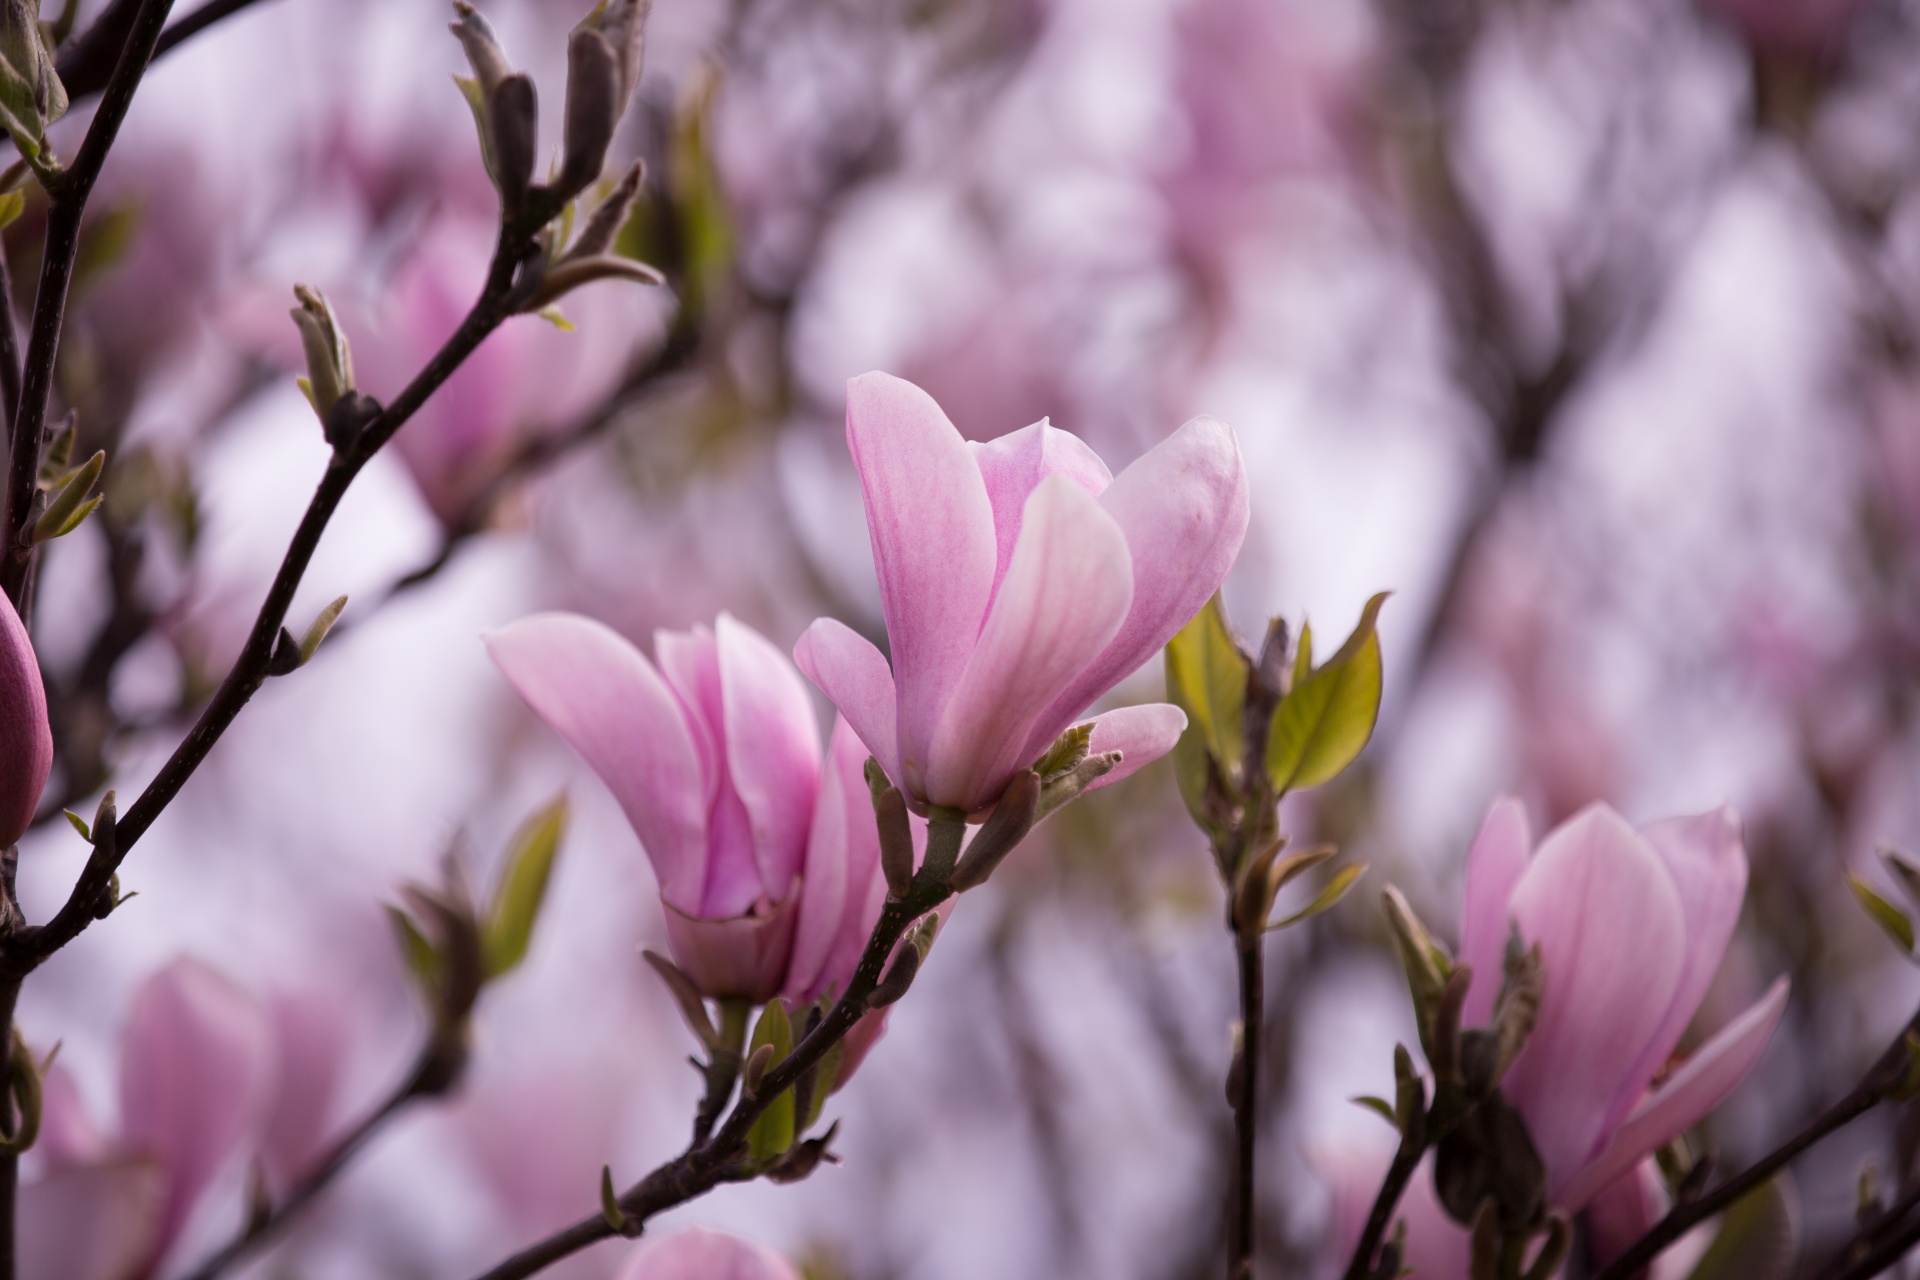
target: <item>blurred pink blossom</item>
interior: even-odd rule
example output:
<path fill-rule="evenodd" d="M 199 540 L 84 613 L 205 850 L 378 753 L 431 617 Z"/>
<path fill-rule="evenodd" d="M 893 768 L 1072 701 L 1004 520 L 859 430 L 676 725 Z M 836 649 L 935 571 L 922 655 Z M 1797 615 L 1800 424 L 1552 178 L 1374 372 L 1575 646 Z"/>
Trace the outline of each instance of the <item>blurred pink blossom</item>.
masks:
<path fill-rule="evenodd" d="M 695 1227 L 638 1245 L 618 1274 L 617 1280 L 802 1280 L 800 1272 L 778 1254 L 730 1236 Z"/>
<path fill-rule="evenodd" d="M 656 632 L 657 666 L 605 625 L 576 615 L 546 614 L 522 620 L 488 637 L 489 653 L 528 704 L 592 766 L 618 798 L 656 869 L 674 958 L 707 995 L 763 1001 L 782 991 L 808 1000 L 849 977 L 883 897 L 875 829 L 862 772 L 865 754 L 844 724 L 836 723 L 825 779 L 811 696 L 787 657 L 756 632 L 723 613 L 712 628 Z"/>
<path fill-rule="evenodd" d="M 1014 770 L 1035 760 L 1092 702 L 1154 655 L 1218 587 L 1237 553 L 1248 521 L 1248 489 L 1232 429 L 1208 417 L 1195 418 L 1115 479 L 1083 441 L 1042 421 L 983 445 L 966 443 L 927 393 L 903 380 L 875 373 L 853 379 L 848 386 L 847 438 L 861 477 L 893 665 L 867 640 L 833 619 L 817 619 L 795 648 L 796 661 L 836 704 L 888 774 L 915 802 L 976 812 L 994 804 Z M 1109 783 L 1170 749 L 1185 721 L 1176 708 L 1157 706 L 1096 718 L 1095 736 L 1126 756 Z"/>
<path fill-rule="evenodd" d="M 272 1087 L 273 1043 L 258 1003 L 247 992 L 199 961 L 184 957 L 149 978 L 135 995 L 121 1053 L 119 1135 L 101 1139 L 80 1110 L 78 1095 L 58 1069 L 50 1073 L 46 1101 L 46 1139 L 39 1148 L 46 1175 L 21 1190 L 22 1272 L 27 1280 L 119 1280 L 129 1274 L 150 1274 L 157 1269 L 222 1166 L 255 1131 Z"/>
<path fill-rule="evenodd" d="M 31 824 L 52 768 L 53 746 L 43 683 L 31 639 L 11 603 L 0 597 L 0 849 L 16 843 Z"/>

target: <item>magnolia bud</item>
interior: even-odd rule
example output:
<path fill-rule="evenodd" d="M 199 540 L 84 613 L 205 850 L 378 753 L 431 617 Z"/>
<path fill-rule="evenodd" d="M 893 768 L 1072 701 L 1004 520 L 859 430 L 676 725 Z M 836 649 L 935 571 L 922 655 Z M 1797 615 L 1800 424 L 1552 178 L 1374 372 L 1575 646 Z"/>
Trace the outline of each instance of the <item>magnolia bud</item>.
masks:
<path fill-rule="evenodd" d="M 568 44 L 568 76 L 565 108 L 563 166 L 556 186 L 560 194 L 571 197 L 593 183 L 602 171 L 624 103 L 620 96 L 620 73 L 615 52 L 605 37 L 595 30 L 580 26 L 573 31 Z"/>
<path fill-rule="evenodd" d="M 450 29 L 460 42 L 484 96 L 489 98 L 500 83 L 512 73 L 512 69 L 490 23 L 466 0 L 456 0 L 454 7 L 459 19 L 450 25 Z"/>
<path fill-rule="evenodd" d="M 640 76 L 643 58 L 645 27 L 652 0 L 603 0 L 575 29 L 593 31 L 603 38 L 614 56 L 618 77 L 614 101 L 614 117 L 616 121 L 624 112 Z"/>
<path fill-rule="evenodd" d="M 985 882 L 998 865 L 1026 836 L 1034 824 L 1042 788 L 1040 776 L 1030 769 L 1015 774 L 989 818 L 964 852 L 950 881 L 955 891 L 964 891 Z"/>
<path fill-rule="evenodd" d="M 531 78 L 516 72 L 504 78 L 487 98 L 487 123 L 494 164 L 494 177 L 504 208 L 512 212 L 521 206 L 531 184 L 537 146 L 537 98 Z"/>
<path fill-rule="evenodd" d="M 915 854 L 909 817 L 904 797 L 897 789 L 889 787 L 875 798 L 875 812 L 879 838 L 881 867 L 891 897 L 902 901 L 906 897 L 913 877 Z"/>
<path fill-rule="evenodd" d="M 351 355 L 347 340 L 323 295 L 309 286 L 296 284 L 294 290 L 299 305 L 289 312 L 300 333 L 308 374 L 299 384 L 317 414 L 325 422 L 339 400 L 355 386 Z"/>
<path fill-rule="evenodd" d="M 23 155 L 31 160 L 39 155 L 46 127 L 65 113 L 68 103 L 66 92 L 55 70 L 51 50 L 38 18 L 38 4 L 22 0 L 0 0 L 0 123 L 13 136 Z"/>

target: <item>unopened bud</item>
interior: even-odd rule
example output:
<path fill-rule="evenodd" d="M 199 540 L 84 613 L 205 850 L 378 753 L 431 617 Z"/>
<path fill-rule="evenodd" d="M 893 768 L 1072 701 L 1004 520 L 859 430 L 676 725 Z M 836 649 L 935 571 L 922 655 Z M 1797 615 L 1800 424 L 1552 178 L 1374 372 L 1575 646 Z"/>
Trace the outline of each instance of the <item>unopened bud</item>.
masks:
<path fill-rule="evenodd" d="M 490 23 L 466 0 L 455 0 L 456 19 L 449 28 L 460 42 L 484 97 L 490 98 L 495 88 L 512 73 L 512 68 Z"/>
<path fill-rule="evenodd" d="M 837 1133 L 838 1120 L 819 1138 L 807 1140 L 797 1144 L 764 1171 L 761 1175 L 776 1183 L 787 1184 L 801 1181 L 811 1174 L 821 1163 L 838 1164 L 838 1159 L 828 1150 Z"/>
<path fill-rule="evenodd" d="M 920 963 L 920 952 L 911 945 L 900 949 L 884 976 L 868 997 L 867 1004 L 870 1009 L 881 1009 L 897 1001 L 905 995 L 911 986 Z"/>
<path fill-rule="evenodd" d="M 751 1095 L 757 1094 L 768 1070 L 772 1064 L 776 1047 L 770 1043 L 764 1043 L 754 1050 L 747 1060 L 743 1073 L 743 1088 L 746 1094 Z"/>
<path fill-rule="evenodd" d="M 897 789 L 889 787 L 875 797 L 875 810 L 880 846 L 881 866 L 890 897 L 900 901 L 906 898 L 914 873 L 915 854 L 909 816 L 904 797 Z"/>
<path fill-rule="evenodd" d="M 623 114 L 640 77 L 644 52 L 645 29 L 652 0 L 602 0 L 575 30 L 590 30 L 603 38 L 612 52 L 618 73 L 614 115 L 616 120 Z"/>
<path fill-rule="evenodd" d="M 345 335 L 325 298 L 318 290 L 305 285 L 295 285 L 294 292 L 299 305 L 289 312 L 300 333 L 308 375 L 299 385 L 324 424 L 339 400 L 356 386 L 350 350 Z"/>
<path fill-rule="evenodd" d="M 635 160 L 620 181 L 595 210 L 567 252 L 569 258 L 594 258 L 610 252 L 637 199 L 645 173 L 644 161 Z"/>
<path fill-rule="evenodd" d="M 1440 1004 L 1452 966 L 1451 960 L 1443 947 L 1433 938 L 1397 888 L 1390 886 L 1382 894 L 1385 912 L 1403 962 L 1414 1004 L 1423 1047 L 1431 1060 L 1435 1051 L 1433 1035 Z"/>
<path fill-rule="evenodd" d="M 38 4 L 22 0 L 0 0 L 0 123 L 13 136 L 23 156 L 31 160 L 39 156 L 47 126 L 66 112 L 69 99 L 55 70 L 51 47 L 39 21 Z"/>
<path fill-rule="evenodd" d="M 964 891 L 982 884 L 1033 828 L 1042 789 L 1041 777 L 1030 769 L 1015 774 L 992 813 L 968 846 L 956 866 L 951 882 L 955 891 Z"/>
<path fill-rule="evenodd" d="M 568 74 L 565 106 L 563 160 L 557 186 L 560 195 L 571 198 L 599 178 L 621 113 L 620 74 L 614 49 L 600 32 L 580 26 L 571 33 L 568 46 Z"/>
<path fill-rule="evenodd" d="M 1121 763 L 1124 754 L 1119 751 L 1111 751 L 1097 755 L 1088 755 L 1070 769 L 1044 785 L 1035 819 L 1036 824 L 1065 804 L 1076 798 Z"/>

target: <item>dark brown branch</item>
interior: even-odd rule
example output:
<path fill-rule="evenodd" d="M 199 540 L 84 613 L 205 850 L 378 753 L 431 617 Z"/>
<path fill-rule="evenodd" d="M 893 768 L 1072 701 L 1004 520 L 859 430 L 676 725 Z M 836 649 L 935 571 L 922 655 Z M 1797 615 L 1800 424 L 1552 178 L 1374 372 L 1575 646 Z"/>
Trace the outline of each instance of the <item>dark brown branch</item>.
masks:
<path fill-rule="evenodd" d="M 1629 1280 L 1694 1226 L 1718 1214 L 1767 1181 L 1804 1151 L 1885 1100 L 1907 1080 L 1914 1066 L 1907 1038 L 1920 1033 L 1920 1012 L 1916 1015 L 1852 1090 L 1806 1124 L 1788 1140 L 1747 1169 L 1696 1200 L 1676 1207 L 1628 1250 L 1597 1273 L 1595 1280 Z"/>
<path fill-rule="evenodd" d="M 1256 1206 L 1255 1155 L 1258 1124 L 1257 1104 L 1264 1033 L 1264 929 L 1241 933 L 1236 942 L 1242 1037 L 1229 1083 L 1235 1130 L 1232 1212 L 1228 1253 L 1228 1280 L 1251 1280 L 1254 1266 Z"/>
<path fill-rule="evenodd" d="M 73 163 L 49 181 L 49 203 L 40 277 L 22 375 L 18 409 L 14 415 L 4 512 L 5 555 L 0 555 L 0 587 L 19 609 L 33 556 L 32 542 L 25 536 L 31 524 L 43 436 L 84 211 L 171 9 L 173 0 L 141 0 L 101 101 Z"/>

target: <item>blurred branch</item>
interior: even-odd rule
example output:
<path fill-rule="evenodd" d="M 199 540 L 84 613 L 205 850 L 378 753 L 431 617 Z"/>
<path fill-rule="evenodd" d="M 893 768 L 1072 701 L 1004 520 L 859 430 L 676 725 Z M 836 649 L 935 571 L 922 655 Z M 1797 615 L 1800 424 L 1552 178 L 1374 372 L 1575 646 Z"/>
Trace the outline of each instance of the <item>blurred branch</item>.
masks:
<path fill-rule="evenodd" d="M 59 51 L 55 67 L 71 100 L 76 101 L 102 91 L 108 83 L 139 8 L 140 0 L 113 0 L 93 24 Z M 260 0 L 210 0 L 163 32 L 151 56 L 157 60 L 193 36 Z"/>
<path fill-rule="evenodd" d="M 1920 1187 L 1915 1187 L 1894 1207 L 1876 1220 L 1863 1227 L 1856 1236 L 1838 1251 L 1828 1264 L 1816 1273 L 1816 1280 L 1864 1280 L 1892 1265 L 1920 1240 Z"/>
<path fill-rule="evenodd" d="M 185 1280 L 212 1280 L 270 1242 L 323 1191 L 331 1185 L 368 1143 L 393 1119 L 414 1102 L 442 1096 L 456 1083 L 464 1065 L 464 1044 L 451 1053 L 443 1037 L 433 1033 L 422 1048 L 403 1082 L 328 1151 L 315 1168 L 299 1179 L 282 1200 L 253 1214 L 239 1233 L 189 1274 Z"/>
<path fill-rule="evenodd" d="M 681 1155 L 655 1169 L 613 1202 L 620 1216 L 617 1226 L 607 1208 L 513 1255 L 482 1275 L 478 1280 L 522 1280 L 595 1243 L 618 1234 L 638 1235 L 651 1217 L 706 1193 L 723 1182 L 750 1181 L 765 1171 L 754 1168 L 746 1145 L 749 1132 L 760 1115 L 807 1074 L 870 1010 L 884 970 L 891 984 L 895 972 L 887 964 L 908 928 L 955 894 L 950 880 L 964 830 L 964 820 L 935 818 L 930 824 L 926 857 L 901 898 L 889 895 L 845 992 L 786 1058 L 771 1066 L 754 1092 L 745 1091 L 720 1129 L 712 1137 L 691 1143 Z"/>
<path fill-rule="evenodd" d="M 79 247 L 81 222 L 90 196 L 153 52 L 174 0 L 140 0 L 98 108 L 72 165 L 47 180 L 49 202 L 40 276 L 17 405 L 12 415 L 11 453 L 4 509 L 5 555 L 0 557 L 0 586 L 17 609 L 24 607 L 24 589 L 34 554 L 31 541 L 23 541 L 31 521 L 45 425 L 69 291 Z"/>
<path fill-rule="evenodd" d="M 1693 1227 L 1724 1210 L 1767 1181 L 1805 1150 L 1880 1104 L 1910 1082 L 1916 1067 L 1913 1042 L 1920 1033 L 1920 1012 L 1915 1015 L 1852 1090 L 1822 1112 L 1781 1145 L 1737 1175 L 1697 1199 L 1675 1207 L 1629 1249 L 1597 1273 L 1593 1280 L 1626 1280 L 1639 1274 L 1654 1258 Z M 1846 1276 L 1867 1276 L 1875 1272 L 1852 1270 Z"/>

